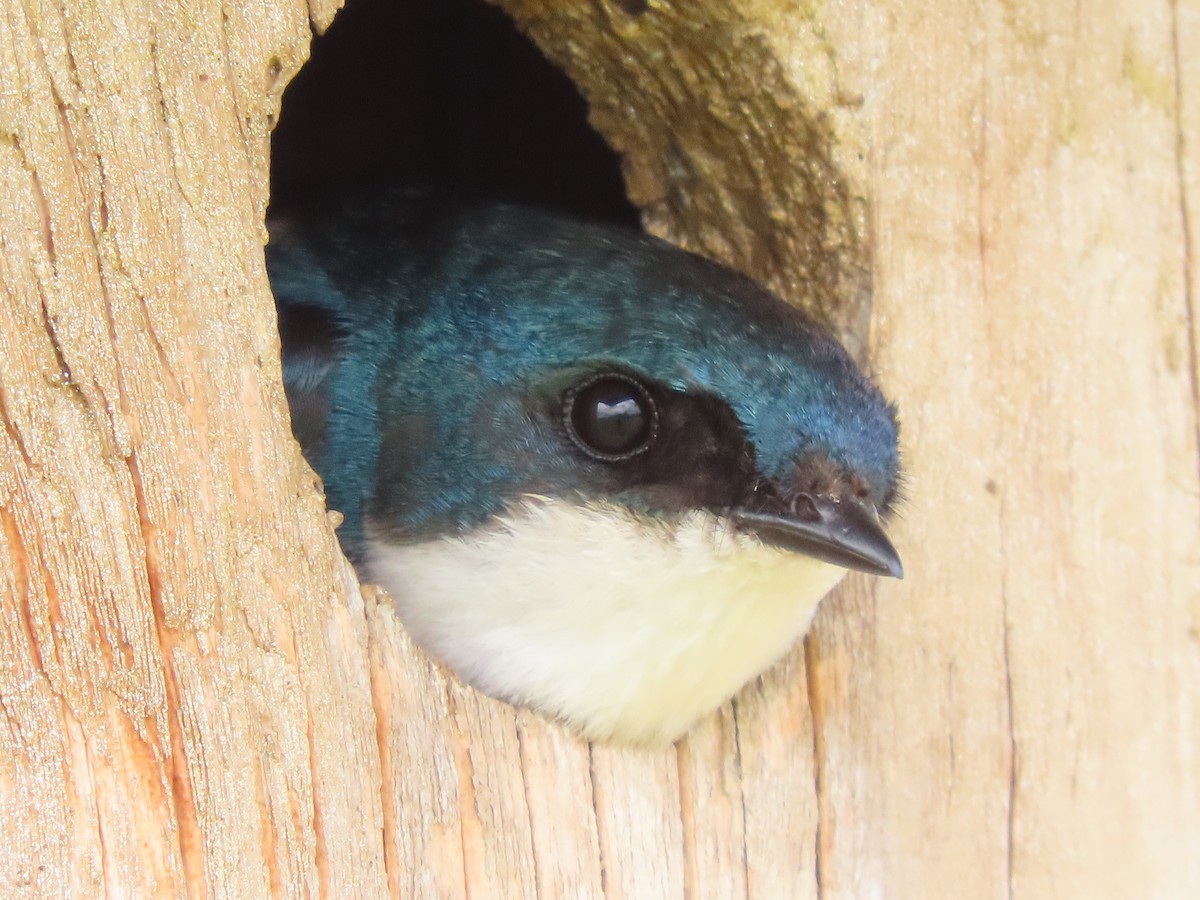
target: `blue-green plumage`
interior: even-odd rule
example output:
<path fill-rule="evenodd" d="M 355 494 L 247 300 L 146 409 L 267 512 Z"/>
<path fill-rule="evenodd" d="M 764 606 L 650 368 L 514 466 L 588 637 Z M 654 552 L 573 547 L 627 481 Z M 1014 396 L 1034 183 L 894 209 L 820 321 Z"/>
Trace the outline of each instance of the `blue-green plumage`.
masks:
<path fill-rule="evenodd" d="M 326 481 L 331 505 L 347 514 L 342 538 L 352 548 L 359 539 L 359 504 L 379 490 L 395 502 L 396 527 L 417 537 L 479 524 L 522 490 L 589 486 L 581 472 L 604 471 L 561 440 L 553 421 L 540 420 L 532 407 L 579 372 L 612 364 L 639 372 L 677 391 L 706 393 L 727 402 L 748 434 L 762 475 L 783 479 L 802 455 L 813 450 L 866 480 L 874 503 L 885 510 L 893 498 L 898 473 L 894 413 L 835 340 L 799 313 L 739 274 L 644 235 L 507 206 L 425 213 L 426 198 L 400 190 L 389 196 L 337 195 L 304 219 L 286 219 L 268 249 L 268 265 L 284 319 L 301 303 L 326 309 L 342 332 L 338 363 L 328 377 L 330 423 L 313 463 Z M 303 382 L 305 364 L 291 361 L 289 383 Z M 393 477 L 371 485 L 380 464 Z M 383 442 L 394 456 L 377 458 Z"/>
<path fill-rule="evenodd" d="M 351 558 L 361 562 L 373 546 L 427 546 L 491 533 L 503 516 L 532 496 L 560 500 L 578 508 L 616 510 L 638 522 L 682 523 L 698 510 L 732 529 L 839 565 L 899 575 L 899 561 L 877 522 L 893 503 L 898 479 L 897 430 L 893 410 L 832 337 L 799 312 L 730 270 L 641 234 L 514 207 L 459 208 L 434 203 L 427 195 L 394 189 L 310 197 L 305 208 L 274 213 L 266 261 L 280 308 L 286 379 L 296 433 L 325 484 L 330 506 L 346 515 L 339 534 Z M 638 413 L 629 427 L 642 430 L 631 453 L 606 455 L 579 433 L 580 396 L 593 404 L 582 415 Z M 493 690 L 586 724 L 589 715 L 537 698 L 535 689 Z M 616 400 L 593 401 L 585 389 L 596 382 Z M 487 605 L 488 586 L 481 583 L 479 604 Z"/>

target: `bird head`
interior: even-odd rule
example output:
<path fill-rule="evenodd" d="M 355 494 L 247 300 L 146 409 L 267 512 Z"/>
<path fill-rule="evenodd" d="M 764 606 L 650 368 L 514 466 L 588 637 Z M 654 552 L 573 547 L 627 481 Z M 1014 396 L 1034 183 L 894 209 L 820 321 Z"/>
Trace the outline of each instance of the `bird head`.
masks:
<path fill-rule="evenodd" d="M 336 348 L 328 352 L 319 377 L 291 378 L 293 411 L 320 390 L 318 438 L 305 450 L 326 482 L 331 504 L 348 513 L 345 542 L 368 576 L 385 583 L 412 634 L 468 679 L 493 694 L 550 712 L 593 736 L 641 741 L 671 739 L 777 657 L 806 626 L 817 601 L 847 569 L 899 577 L 902 564 L 882 525 L 894 503 L 899 478 L 895 411 L 834 339 L 807 317 L 740 274 L 646 236 L 501 206 L 457 216 L 415 241 L 390 238 L 364 262 L 362 240 L 332 251 L 326 216 L 320 240 L 279 250 L 273 273 L 282 304 L 331 307 Z M 340 299 L 315 304 L 312 284 Z M 319 278 L 296 269 L 322 260 Z"/>

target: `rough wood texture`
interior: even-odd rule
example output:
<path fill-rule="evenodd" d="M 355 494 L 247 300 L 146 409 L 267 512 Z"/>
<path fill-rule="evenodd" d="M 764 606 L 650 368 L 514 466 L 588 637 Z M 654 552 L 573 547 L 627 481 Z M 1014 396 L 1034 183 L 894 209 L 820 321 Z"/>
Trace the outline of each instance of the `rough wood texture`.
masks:
<path fill-rule="evenodd" d="M 415 650 L 374 592 L 358 593 L 287 427 L 261 243 L 269 130 L 282 86 L 304 57 L 310 24 L 328 25 L 332 3 L 0 2 L 0 833 L 0 891 L 4 896 L 121 895 L 529 896 L 1184 897 L 1200 882 L 1200 474 L 1194 281 L 1200 178 L 1200 4 L 1114 0 L 1078 8 L 1046 3 L 837 2 L 796 6 L 769 0 L 570 4 L 505 0 L 520 23 L 585 89 L 597 125 L 625 155 L 630 188 L 655 228 L 740 266 L 851 330 L 867 322 L 871 363 L 903 411 L 910 494 L 898 536 L 909 576 L 901 585 L 853 579 L 824 605 L 810 641 L 674 749 L 653 753 L 583 745 L 556 727 L 466 690 Z"/>

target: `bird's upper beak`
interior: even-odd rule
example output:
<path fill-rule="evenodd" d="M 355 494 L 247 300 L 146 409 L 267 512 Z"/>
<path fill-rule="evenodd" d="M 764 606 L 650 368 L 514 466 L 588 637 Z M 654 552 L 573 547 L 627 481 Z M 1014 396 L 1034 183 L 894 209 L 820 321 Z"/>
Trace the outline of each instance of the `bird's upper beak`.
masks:
<path fill-rule="evenodd" d="M 903 577 L 903 567 L 898 554 L 883 529 L 873 505 L 851 497 L 803 493 L 798 495 L 781 511 L 755 511 L 735 507 L 730 516 L 740 527 L 753 532 L 766 543 L 801 553 L 846 568 L 880 576 Z"/>

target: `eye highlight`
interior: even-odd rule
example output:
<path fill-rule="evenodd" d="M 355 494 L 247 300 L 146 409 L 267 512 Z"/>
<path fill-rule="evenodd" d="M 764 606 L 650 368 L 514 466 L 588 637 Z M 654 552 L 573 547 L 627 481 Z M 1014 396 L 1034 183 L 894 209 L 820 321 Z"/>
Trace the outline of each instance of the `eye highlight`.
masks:
<path fill-rule="evenodd" d="M 592 457 L 606 461 L 621 461 L 645 452 L 652 444 L 657 433 L 658 419 L 656 407 L 648 391 L 633 378 L 615 373 L 604 373 L 584 380 L 567 394 L 564 417 L 567 431 L 573 442 Z"/>

